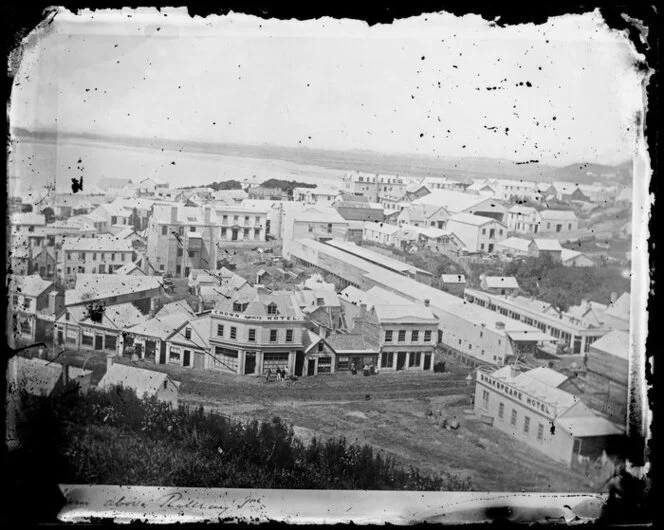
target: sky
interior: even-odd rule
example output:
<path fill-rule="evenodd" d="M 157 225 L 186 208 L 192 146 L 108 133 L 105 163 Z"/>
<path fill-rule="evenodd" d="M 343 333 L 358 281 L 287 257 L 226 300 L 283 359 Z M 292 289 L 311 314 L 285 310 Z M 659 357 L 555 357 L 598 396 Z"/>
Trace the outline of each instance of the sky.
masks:
<path fill-rule="evenodd" d="M 361 21 L 325 19 L 304 22 L 268 20 L 237 14 L 224 17 L 190 18 L 184 11 L 172 10 L 166 16 L 150 11 L 82 11 L 77 15 L 62 10 L 46 30 L 32 32 L 11 94 L 10 125 L 30 129 L 247 144 L 269 144 L 329 149 L 357 149 L 436 156 L 487 157 L 561 165 L 582 161 L 616 164 L 631 158 L 635 147 L 634 114 L 642 109 L 642 76 L 631 67 L 636 54 L 628 40 L 605 25 L 598 13 L 551 18 L 546 24 L 497 27 L 475 15 L 430 14 L 371 27 Z"/>

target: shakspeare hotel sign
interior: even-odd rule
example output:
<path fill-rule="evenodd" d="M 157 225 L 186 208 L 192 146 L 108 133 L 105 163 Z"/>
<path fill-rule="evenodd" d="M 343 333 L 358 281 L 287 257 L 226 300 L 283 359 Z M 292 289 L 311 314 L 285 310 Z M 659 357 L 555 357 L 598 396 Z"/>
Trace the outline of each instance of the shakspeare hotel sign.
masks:
<path fill-rule="evenodd" d="M 524 405 L 553 420 L 555 416 L 549 405 L 526 394 L 520 390 L 514 388 L 509 385 L 482 372 L 478 372 L 478 381 L 485 386 L 493 389 L 500 393 L 504 394 L 514 400 L 520 402 Z"/>

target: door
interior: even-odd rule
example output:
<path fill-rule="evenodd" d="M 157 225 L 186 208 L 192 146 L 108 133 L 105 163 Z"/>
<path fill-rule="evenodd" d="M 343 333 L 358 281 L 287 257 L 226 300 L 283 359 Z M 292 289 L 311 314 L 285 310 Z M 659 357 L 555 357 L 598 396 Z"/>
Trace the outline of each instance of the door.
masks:
<path fill-rule="evenodd" d="M 304 364 L 304 352 L 300 351 L 296 351 L 295 370 L 295 375 L 299 377 L 302 376 Z"/>
<path fill-rule="evenodd" d="M 308 359 L 308 363 L 307 374 L 308 376 L 312 376 L 315 375 L 315 359 Z"/>
<path fill-rule="evenodd" d="M 184 350 L 183 355 L 183 366 L 187 367 L 190 366 L 191 362 L 191 352 L 188 350 Z"/>
<path fill-rule="evenodd" d="M 194 354 L 194 368 L 199 369 L 204 369 L 205 365 L 205 354 L 196 352 Z"/>
<path fill-rule="evenodd" d="M 95 350 L 102 350 L 103 348 L 103 336 L 99 335 L 95 335 L 95 344 L 94 346 Z"/>
<path fill-rule="evenodd" d="M 556 232 L 560 232 L 562 228 L 562 225 L 558 224 L 557 226 L 556 224 Z"/>
<path fill-rule="evenodd" d="M 403 370 L 405 365 L 406 357 L 406 352 L 398 352 L 397 357 L 397 361 L 396 370 Z"/>
<path fill-rule="evenodd" d="M 494 244 L 493 243 L 489 243 L 488 246 L 488 252 L 493 252 L 494 248 Z"/>
<path fill-rule="evenodd" d="M 166 343 L 162 341 L 160 345 L 159 360 L 159 364 L 166 364 Z"/>
<path fill-rule="evenodd" d="M 59 345 L 64 343 L 64 335 L 63 330 L 61 330 L 59 329 L 57 333 L 57 340 Z"/>
<path fill-rule="evenodd" d="M 256 353 L 251 352 L 245 354 L 245 367 L 244 374 L 247 375 L 254 374 L 256 367 Z"/>
<path fill-rule="evenodd" d="M 232 241 L 237 241 L 238 239 L 238 229 L 232 229 Z"/>
<path fill-rule="evenodd" d="M 431 362 L 432 354 L 430 353 L 426 353 L 424 357 L 424 364 L 423 368 L 426 372 L 426 370 L 430 370 L 431 366 Z"/>

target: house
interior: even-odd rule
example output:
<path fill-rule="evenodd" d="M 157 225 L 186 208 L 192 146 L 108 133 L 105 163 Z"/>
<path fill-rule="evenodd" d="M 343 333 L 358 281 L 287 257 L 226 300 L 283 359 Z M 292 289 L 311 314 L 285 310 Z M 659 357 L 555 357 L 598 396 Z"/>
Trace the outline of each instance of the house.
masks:
<path fill-rule="evenodd" d="M 14 385 L 14 389 L 38 396 L 52 396 L 61 393 L 69 383 L 77 383 L 80 391 L 86 392 L 91 386 L 92 371 L 39 358 L 28 358 L 16 355 L 9 359 L 7 368 L 8 382 Z"/>
<path fill-rule="evenodd" d="M 166 342 L 173 333 L 193 318 L 189 310 L 182 310 L 178 312 L 162 313 L 151 318 L 141 318 L 134 324 L 127 327 L 124 334 L 122 355 L 135 355 L 142 359 L 158 364 L 166 364 L 168 360 Z"/>
<path fill-rule="evenodd" d="M 487 292 L 500 295 L 507 295 L 509 296 L 516 295 L 520 289 L 517 281 L 515 277 L 489 276 L 482 274 L 481 277 L 481 284 L 480 289 Z"/>
<path fill-rule="evenodd" d="M 100 351 L 115 355 L 121 355 L 124 351 L 124 339 L 127 329 L 145 320 L 145 316 L 135 307 L 130 303 L 123 303 L 105 306 L 100 303 L 92 302 L 86 305 L 67 307 L 64 313 L 55 320 L 56 339 L 58 344 L 71 344 L 81 349 Z"/>
<path fill-rule="evenodd" d="M 561 260 L 563 265 L 567 267 L 592 267 L 596 266 L 595 262 L 589 258 L 582 252 L 569 249 L 563 248 L 561 252 Z"/>
<path fill-rule="evenodd" d="M 170 403 L 173 407 L 177 407 L 180 382 L 172 379 L 168 374 L 122 364 L 114 362 L 113 356 L 108 356 L 107 361 L 107 367 L 106 372 L 96 387 L 102 390 L 110 390 L 117 386 L 133 390 L 139 398 L 150 397 L 166 403 Z"/>
<path fill-rule="evenodd" d="M 598 459 L 604 451 L 611 452 L 612 445 L 624 435 L 624 430 L 608 420 L 597 415 L 576 396 L 553 385 L 560 380 L 555 373 L 553 378 L 543 377 L 542 373 L 536 374 L 531 370 L 522 371 L 513 366 L 505 366 L 499 369 L 481 367 L 477 369 L 474 405 L 475 416 L 490 418 L 494 427 L 568 467 L 574 467 L 581 461 Z"/>
<path fill-rule="evenodd" d="M 97 183 L 97 187 L 105 191 L 106 191 L 110 188 L 120 189 L 128 184 L 132 183 L 132 179 L 122 178 L 114 178 L 102 177 Z"/>
<path fill-rule="evenodd" d="M 378 344 L 378 338 L 375 336 L 368 336 L 361 332 L 334 332 L 326 338 L 326 342 L 336 354 L 336 359 L 335 372 L 346 372 L 350 371 L 353 365 L 357 370 L 361 370 L 365 365 L 370 366 L 378 366 L 378 358 L 380 354 L 380 348 Z"/>
<path fill-rule="evenodd" d="M 293 188 L 293 200 L 304 202 L 308 204 L 318 204 L 322 206 L 331 206 L 332 204 L 337 198 L 340 192 L 341 191 L 335 188 L 303 187 Z"/>
<path fill-rule="evenodd" d="M 423 197 L 429 194 L 430 190 L 425 181 L 427 179 L 422 179 L 422 180 L 414 182 L 408 185 L 402 199 L 405 202 L 412 202 L 412 201 Z"/>
<path fill-rule="evenodd" d="M 53 323 L 56 317 L 62 312 L 64 303 L 62 289 L 55 286 L 53 282 L 43 279 L 37 274 L 24 276 L 12 274 L 9 277 L 8 291 L 9 305 L 12 322 L 8 337 L 14 341 L 30 343 L 51 340 L 53 336 Z"/>
<path fill-rule="evenodd" d="M 579 226 L 579 221 L 574 212 L 570 210 L 557 210 L 545 209 L 539 213 L 541 220 L 539 232 L 546 232 L 565 233 L 578 230 Z"/>
<path fill-rule="evenodd" d="M 32 248 L 27 244 L 16 244 L 12 242 L 9 253 L 9 264 L 11 268 L 11 273 L 12 273 L 18 276 L 27 276 L 30 271 L 30 265 L 32 261 Z"/>
<path fill-rule="evenodd" d="M 541 220 L 540 214 L 535 208 L 519 205 L 515 205 L 510 208 L 507 213 L 507 224 L 509 231 L 527 234 L 537 234 L 540 228 Z"/>
<path fill-rule="evenodd" d="M 399 230 L 397 226 L 381 222 L 368 222 L 364 224 L 362 240 L 387 246 L 395 246 L 396 242 L 396 235 Z"/>
<path fill-rule="evenodd" d="M 466 192 L 479 195 L 483 197 L 490 198 L 496 197 L 497 195 L 496 189 L 494 187 L 491 183 L 483 180 L 478 180 L 466 188 Z"/>
<path fill-rule="evenodd" d="M 629 376 L 630 336 L 627 331 L 613 330 L 591 344 L 586 357 L 586 373 L 584 398 L 589 406 L 620 425 L 625 426 L 627 422 L 627 411 Z"/>
<path fill-rule="evenodd" d="M 538 258 L 547 255 L 551 257 L 554 261 L 559 262 L 561 261 L 562 247 L 557 239 L 551 239 L 535 238 L 529 243 L 528 249 L 531 256 Z"/>
<path fill-rule="evenodd" d="M 496 244 L 506 238 L 507 228 L 504 224 L 493 218 L 467 213 L 459 213 L 451 216 L 448 221 L 447 226 L 448 231 L 454 233 L 463 243 L 468 252 L 493 252 Z"/>
<path fill-rule="evenodd" d="M 430 194 L 416 200 L 411 204 L 423 204 L 434 206 L 443 207 L 451 215 L 461 213 L 471 214 L 493 218 L 499 222 L 503 222 L 507 213 L 507 208 L 495 199 L 483 197 L 479 195 L 457 191 L 443 189 L 441 190 L 433 190 Z"/>
<path fill-rule="evenodd" d="M 560 181 L 556 181 L 552 183 L 552 185 L 555 191 L 556 198 L 561 201 L 584 201 L 589 202 L 589 198 L 583 193 L 578 184 Z"/>
<path fill-rule="evenodd" d="M 191 317 L 197 316 L 196 314 L 187 301 L 183 299 L 165 304 L 155 313 L 154 317 L 161 317 L 177 313 L 187 313 Z"/>
<path fill-rule="evenodd" d="M 57 272 L 57 256 L 58 252 L 54 247 L 48 246 L 46 247 L 41 247 L 34 252 L 29 263 L 28 273 L 33 272 L 31 273 L 39 274 L 42 279 L 49 280 L 54 280 Z"/>
<path fill-rule="evenodd" d="M 342 326 L 341 303 L 335 291 L 326 290 L 307 290 L 294 291 L 293 295 L 296 303 L 307 319 L 307 326 L 320 335 L 325 336 L 328 331 L 337 329 Z"/>
<path fill-rule="evenodd" d="M 203 370 L 207 367 L 210 361 L 210 315 L 204 315 L 202 316 L 193 318 L 181 324 L 168 335 L 165 340 L 166 348 L 166 363 L 179 365 Z"/>
<path fill-rule="evenodd" d="M 131 240 L 121 239 L 108 235 L 91 238 L 86 237 L 80 238 L 66 238 L 62 247 L 62 268 L 64 280 L 68 285 L 73 283 L 78 274 L 111 274 L 117 269 L 133 261 L 134 257 L 134 252 Z"/>
<path fill-rule="evenodd" d="M 11 214 L 9 218 L 9 224 L 11 228 L 11 234 L 28 234 L 34 232 L 37 227 L 44 227 L 46 223 L 45 215 L 33 212 L 21 213 L 16 212 Z"/>
<path fill-rule="evenodd" d="M 263 269 L 259 269 L 256 274 L 256 278 L 255 283 L 258 284 L 265 284 L 269 282 L 271 277 L 270 273 L 267 270 Z"/>
<path fill-rule="evenodd" d="M 140 265 L 141 260 L 136 260 L 138 261 L 125 263 L 123 266 L 116 268 L 113 272 L 113 274 L 122 275 L 126 275 L 145 276 L 147 275 L 143 270 Z"/>
<path fill-rule="evenodd" d="M 307 329 L 303 334 L 303 361 L 302 376 L 315 376 L 325 374 L 331 374 L 336 372 L 337 364 L 337 352 L 325 337 Z"/>
<path fill-rule="evenodd" d="M 612 293 L 611 298 L 611 302 L 605 312 L 605 322 L 609 329 L 627 331 L 630 329 L 631 300 L 630 293 L 626 292 L 619 297 L 616 296 L 616 293 Z"/>
<path fill-rule="evenodd" d="M 365 197 L 371 202 L 380 202 L 381 197 L 386 195 L 402 197 L 406 191 L 407 185 L 403 178 L 396 175 L 373 174 L 355 171 L 347 173 L 343 176 L 343 192 L 346 194 Z"/>
<path fill-rule="evenodd" d="M 434 206 L 426 204 L 413 204 L 402 210 L 397 219 L 398 226 L 409 225 L 417 227 L 428 227 L 444 229 L 450 214 L 443 206 Z"/>
<path fill-rule="evenodd" d="M 450 252 L 458 255 L 466 249 L 462 240 L 453 233 L 448 230 L 443 230 L 430 227 L 418 227 L 410 225 L 402 225 L 396 235 L 397 244 L 400 248 L 414 252 L 419 250 L 426 249 L 436 252 Z"/>
<path fill-rule="evenodd" d="M 289 260 L 291 241 L 295 239 L 311 239 L 319 241 L 325 241 L 333 239 L 346 240 L 349 222 L 342 217 L 334 208 L 314 207 L 301 210 L 290 209 L 286 211 L 283 224 L 283 256 Z"/>
<path fill-rule="evenodd" d="M 510 237 L 497 243 L 496 242 L 495 251 L 505 256 L 511 256 L 515 257 L 520 256 L 529 256 L 530 252 L 529 247 L 531 240 L 524 239 L 516 237 Z"/>
<path fill-rule="evenodd" d="M 261 286 L 252 292 L 244 293 L 235 293 L 228 299 L 220 299 L 210 314 L 211 318 L 210 342 L 211 346 L 211 362 L 209 369 L 230 372 L 242 375 L 265 375 L 269 369 L 274 373 L 277 368 L 284 368 L 296 375 L 302 375 L 303 363 L 303 334 L 305 329 L 306 319 L 292 292 L 275 291 L 268 294 Z"/>
<path fill-rule="evenodd" d="M 566 317 L 575 320 L 576 323 L 583 325 L 587 325 L 591 327 L 601 327 L 605 325 L 606 320 L 605 313 L 609 306 L 594 301 L 582 300 L 579 305 L 569 307 L 565 314 Z"/>
<path fill-rule="evenodd" d="M 456 296 L 462 297 L 466 286 L 466 280 L 465 275 L 459 274 L 441 274 L 441 288 L 445 291 Z"/>

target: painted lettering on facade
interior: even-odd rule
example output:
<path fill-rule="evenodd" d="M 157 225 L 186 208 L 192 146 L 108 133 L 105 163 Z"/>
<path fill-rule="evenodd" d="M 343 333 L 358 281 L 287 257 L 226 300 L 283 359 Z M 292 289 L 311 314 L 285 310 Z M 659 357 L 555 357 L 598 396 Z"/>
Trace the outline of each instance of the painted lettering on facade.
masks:
<path fill-rule="evenodd" d="M 550 409 L 549 405 L 526 394 L 521 391 L 510 386 L 501 381 L 491 377 L 481 372 L 478 372 L 478 382 L 484 383 L 489 387 L 493 388 L 498 391 L 507 395 L 539 413 L 544 415 L 550 418 L 554 418 L 554 413 Z"/>

